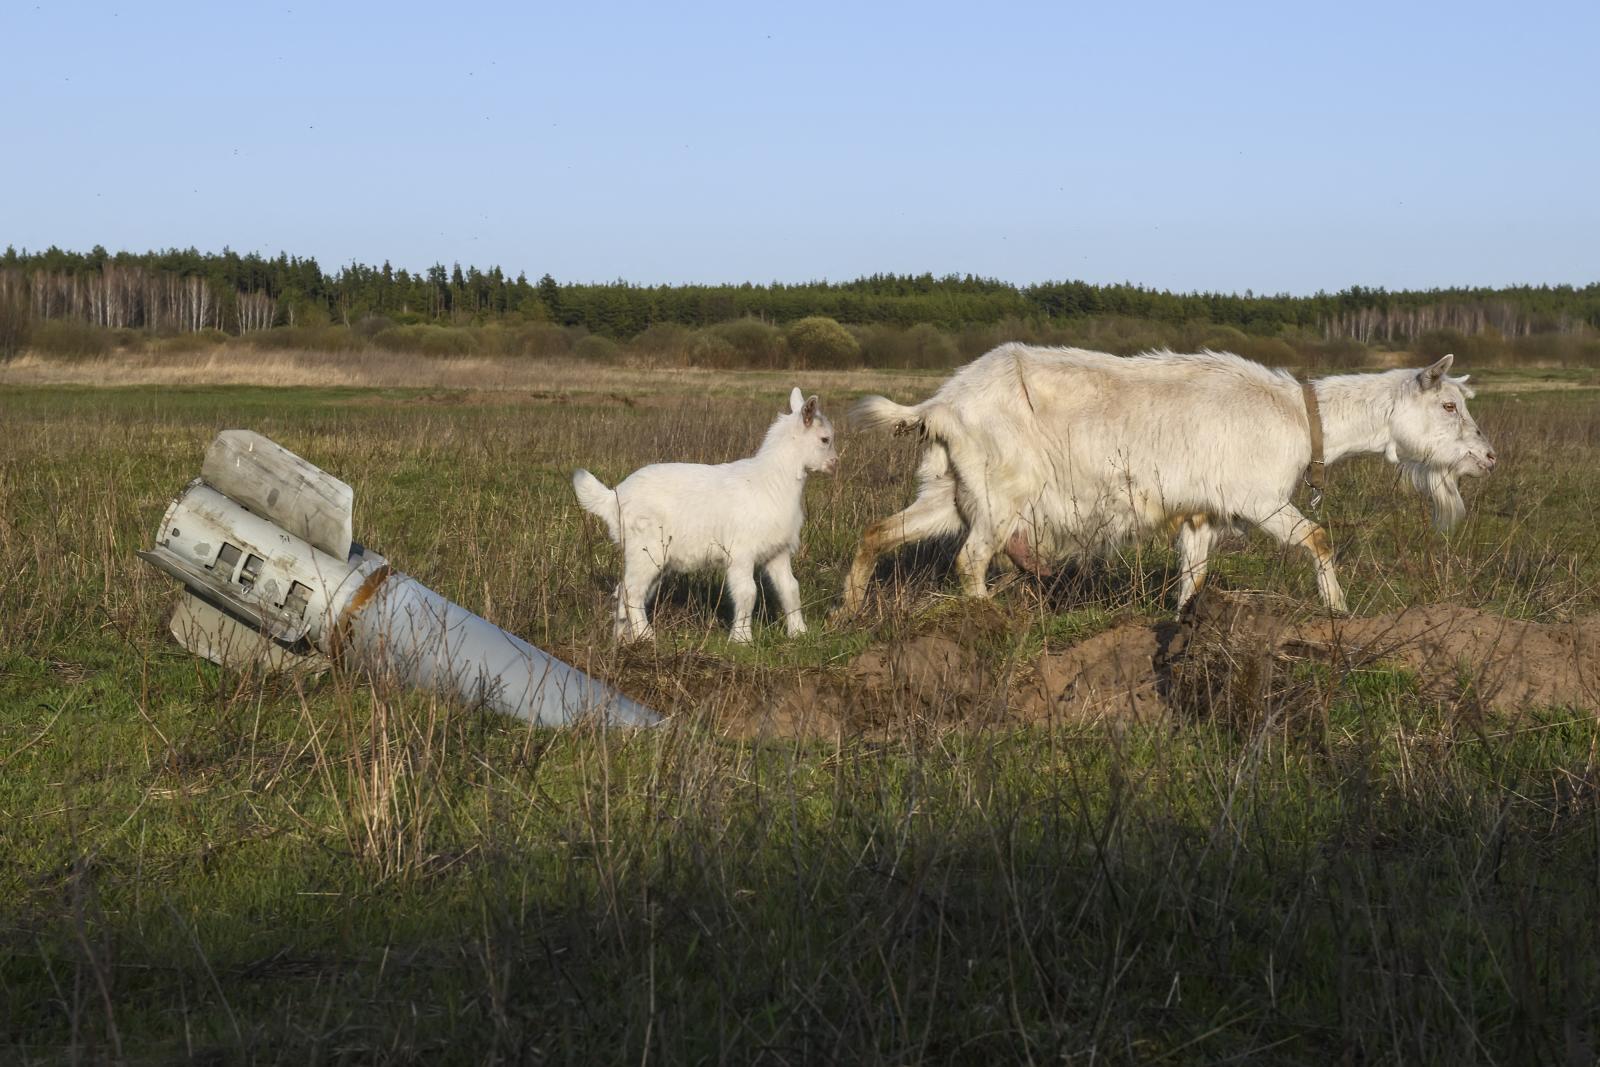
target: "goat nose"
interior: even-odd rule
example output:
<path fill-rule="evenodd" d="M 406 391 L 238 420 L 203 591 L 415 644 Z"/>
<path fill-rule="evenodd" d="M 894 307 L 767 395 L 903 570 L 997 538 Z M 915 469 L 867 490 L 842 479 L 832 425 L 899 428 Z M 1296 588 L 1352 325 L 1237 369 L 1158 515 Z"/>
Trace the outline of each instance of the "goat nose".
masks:
<path fill-rule="evenodd" d="M 1497 458 L 1494 452 L 1491 450 L 1486 453 L 1485 457 L 1487 464 L 1491 469 L 1497 465 Z"/>

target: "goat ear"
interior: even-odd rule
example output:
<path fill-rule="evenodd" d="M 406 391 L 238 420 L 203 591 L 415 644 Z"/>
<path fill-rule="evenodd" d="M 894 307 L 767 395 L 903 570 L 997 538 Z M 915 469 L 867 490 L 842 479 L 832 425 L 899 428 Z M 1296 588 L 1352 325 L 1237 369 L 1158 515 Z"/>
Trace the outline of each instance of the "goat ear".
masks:
<path fill-rule="evenodd" d="M 806 399 L 801 410 L 802 419 L 804 427 L 810 427 L 818 414 L 819 406 L 819 398 L 814 395 Z"/>
<path fill-rule="evenodd" d="M 801 391 L 798 387 L 793 387 L 790 397 L 790 413 L 795 413 L 801 411 L 803 404 L 803 395 Z"/>
<path fill-rule="evenodd" d="M 1419 372 L 1418 379 L 1420 387 L 1425 390 L 1437 389 L 1444 379 L 1453 362 L 1454 354 L 1446 354 L 1435 363 Z"/>

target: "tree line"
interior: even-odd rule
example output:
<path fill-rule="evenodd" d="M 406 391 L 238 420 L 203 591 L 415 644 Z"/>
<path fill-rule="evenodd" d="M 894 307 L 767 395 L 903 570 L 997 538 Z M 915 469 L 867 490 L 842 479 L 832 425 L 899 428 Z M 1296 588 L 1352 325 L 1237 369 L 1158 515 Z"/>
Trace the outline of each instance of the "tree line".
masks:
<path fill-rule="evenodd" d="M 421 271 L 354 263 L 326 271 L 315 258 L 172 249 L 142 253 L 110 252 L 98 245 L 89 252 L 6 250 L 0 258 L 0 311 L 42 319 L 72 319 L 102 327 L 172 333 L 214 330 L 237 335 L 306 323 L 355 325 L 364 318 L 380 317 L 398 325 L 482 326 L 492 324 L 551 323 L 623 342 L 664 323 L 698 329 L 749 317 L 780 326 L 819 315 L 853 326 L 930 327 L 951 331 L 1009 321 L 1045 323 L 1097 318 L 1127 318 L 1168 326 L 1209 324 L 1260 337 L 1294 334 L 1375 344 L 1405 344 L 1442 329 L 1470 335 L 1492 330 L 1507 338 L 1600 331 L 1600 284 L 1393 291 L 1358 286 L 1309 296 L 1171 292 L 1137 285 L 1059 281 L 1023 286 L 970 275 L 873 275 L 843 282 L 652 285 L 570 282 L 471 266 L 435 264 Z"/>

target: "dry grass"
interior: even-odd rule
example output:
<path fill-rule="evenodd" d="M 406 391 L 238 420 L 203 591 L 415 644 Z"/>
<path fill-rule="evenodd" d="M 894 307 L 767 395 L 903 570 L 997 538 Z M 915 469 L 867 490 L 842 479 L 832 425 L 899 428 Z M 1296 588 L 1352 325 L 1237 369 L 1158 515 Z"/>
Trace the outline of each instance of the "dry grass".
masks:
<path fill-rule="evenodd" d="M 1228 646 L 1181 678 L 1183 713 L 1163 722 L 976 726 L 1038 659 L 1123 621 L 1163 615 L 1174 575 L 1166 549 L 1146 543 L 1047 589 L 1019 582 L 989 606 L 949 602 L 937 552 L 885 567 L 875 616 L 790 643 L 768 624 L 748 650 L 725 643 L 714 578 L 673 581 L 659 610 L 657 645 L 619 650 L 607 637 L 615 554 L 570 500 L 567 473 L 581 463 L 609 479 L 656 458 L 723 460 L 756 439 L 790 384 L 781 376 L 568 372 L 528 365 L 526 384 L 467 394 L 430 380 L 410 390 L 0 387 L 0 765 L 0 1058 L 13 1062 L 120 1061 L 548 1062 L 1013 1062 L 1592 1062 L 1599 1030 L 1600 736 L 1590 713 L 1557 708 L 1486 717 L 1467 677 L 1442 697 L 1391 664 L 1276 663 Z M 217 671 L 174 650 L 159 628 L 170 583 L 132 556 L 223 426 L 256 427 L 355 485 L 358 535 L 433 587 L 674 715 L 655 733 L 545 732 L 340 676 L 300 683 Z M 1346 586 L 1363 614 L 1443 600 L 1551 622 L 1600 611 L 1593 515 L 1600 429 L 1592 392 L 1488 395 L 1476 407 L 1504 465 L 1469 491 L 1470 522 L 1449 541 L 1428 532 L 1426 510 L 1380 462 L 1336 467 L 1327 503 Z M 848 439 L 840 478 L 813 484 L 800 580 L 811 620 L 831 605 L 860 529 L 910 496 L 913 456 L 904 440 Z M 796 691 L 852 695 L 856 654 L 932 634 L 970 653 L 982 684 L 886 687 L 869 720 L 808 741 L 731 730 Z M 1257 539 L 1220 561 L 1215 580 L 1305 606 L 1315 595 L 1307 568 Z M 923 389 L 907 377 L 807 379 L 835 412 L 855 388 Z"/>
<path fill-rule="evenodd" d="M 69 359 L 28 354 L 0 365 L 0 386 L 256 386 L 282 388 L 361 388 L 445 390 L 527 394 L 536 399 L 597 393 L 635 399 L 659 394 L 746 395 L 754 391 L 783 391 L 798 380 L 809 390 L 832 396 L 884 391 L 911 396 L 929 395 L 947 375 L 940 371 L 855 369 L 847 370 L 766 371 L 660 367 L 637 355 L 615 363 L 509 357 L 433 357 L 368 349 L 339 353 L 218 346 L 189 352 L 118 353 L 104 357 Z M 1526 367 L 1513 370 L 1474 369 L 1481 388 L 1489 392 L 1533 392 L 1600 387 L 1600 371 Z M 1417 362 L 1406 352 L 1383 352 L 1382 367 L 1403 366 Z"/>
<path fill-rule="evenodd" d="M 373 388 L 436 389 L 529 393 L 541 397 L 597 393 L 633 397 L 661 394 L 749 393 L 754 390 L 784 392 L 799 378 L 809 390 L 835 394 L 891 388 L 935 388 L 942 375 L 927 372 L 847 371 L 731 371 L 694 368 L 656 369 L 647 363 L 599 365 L 571 360 L 488 357 L 440 358 L 372 350 L 337 353 L 219 347 L 194 353 L 130 354 L 68 360 L 29 354 L 0 365 L 0 385 L 31 386 L 255 386 L 285 388 Z"/>

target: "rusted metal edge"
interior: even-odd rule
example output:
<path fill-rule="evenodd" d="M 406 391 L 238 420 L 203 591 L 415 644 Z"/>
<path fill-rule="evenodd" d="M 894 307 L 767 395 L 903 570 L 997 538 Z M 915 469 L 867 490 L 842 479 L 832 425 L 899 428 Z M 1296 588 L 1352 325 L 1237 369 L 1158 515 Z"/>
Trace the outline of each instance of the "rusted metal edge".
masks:
<path fill-rule="evenodd" d="M 340 658 L 351 621 L 370 603 L 383 583 L 393 574 L 393 568 L 386 563 L 380 565 L 367 575 L 360 586 L 352 596 L 332 628 L 328 643 L 329 655 L 336 663 Z"/>

